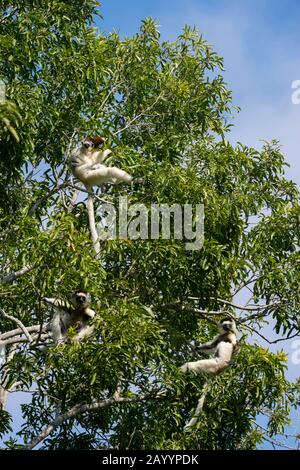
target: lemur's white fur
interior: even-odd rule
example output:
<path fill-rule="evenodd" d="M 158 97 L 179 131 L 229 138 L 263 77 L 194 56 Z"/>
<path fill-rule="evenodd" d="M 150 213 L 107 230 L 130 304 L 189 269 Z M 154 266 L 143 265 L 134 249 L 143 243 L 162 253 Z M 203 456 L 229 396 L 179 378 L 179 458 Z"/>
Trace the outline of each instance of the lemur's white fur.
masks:
<path fill-rule="evenodd" d="M 50 327 L 55 345 L 65 342 L 67 338 L 67 331 L 69 327 L 74 327 L 78 332 L 75 338 L 76 339 L 80 340 L 90 335 L 93 331 L 93 327 L 88 325 L 87 322 L 95 316 L 95 312 L 90 307 L 90 294 L 83 291 L 76 291 L 72 296 L 70 305 L 60 299 L 52 298 L 43 298 L 44 301 L 53 307 L 54 313 L 50 323 Z"/>
<path fill-rule="evenodd" d="M 129 183 L 133 182 L 133 177 L 125 171 L 116 167 L 110 167 L 104 164 L 103 163 L 110 154 L 111 150 L 107 149 L 103 151 L 101 149 L 106 139 L 102 137 L 87 137 L 71 154 L 70 163 L 72 171 L 75 177 L 81 181 L 86 187 L 99 186 L 105 183 L 110 183 L 117 184 L 122 182 Z"/>
<path fill-rule="evenodd" d="M 234 320 L 230 319 L 223 319 L 219 325 L 219 334 L 209 342 L 197 347 L 197 351 L 202 351 L 211 353 L 214 352 L 214 357 L 210 359 L 204 359 L 197 361 L 184 363 L 180 368 L 182 372 L 186 373 L 190 371 L 196 374 L 202 373 L 217 374 L 226 368 L 230 363 L 233 354 L 237 348 L 237 337 L 236 339 L 237 332 Z"/>

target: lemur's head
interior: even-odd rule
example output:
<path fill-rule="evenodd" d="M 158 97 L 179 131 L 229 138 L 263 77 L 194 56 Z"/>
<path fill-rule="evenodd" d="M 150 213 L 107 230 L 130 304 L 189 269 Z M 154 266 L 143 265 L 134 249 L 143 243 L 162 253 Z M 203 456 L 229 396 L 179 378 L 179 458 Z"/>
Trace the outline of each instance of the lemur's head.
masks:
<path fill-rule="evenodd" d="M 223 318 L 219 324 L 219 330 L 221 334 L 227 333 L 230 332 L 236 334 L 236 325 L 234 320 L 230 318 Z"/>
<path fill-rule="evenodd" d="M 102 148 L 106 140 L 104 137 L 100 136 L 94 136 L 96 137 L 87 136 L 82 143 L 83 147 L 86 149 L 90 149 L 90 150 Z"/>
<path fill-rule="evenodd" d="M 81 290 L 76 290 L 72 295 L 71 301 L 73 306 L 76 308 L 84 308 L 89 307 L 91 301 L 91 297 L 89 293 Z"/>

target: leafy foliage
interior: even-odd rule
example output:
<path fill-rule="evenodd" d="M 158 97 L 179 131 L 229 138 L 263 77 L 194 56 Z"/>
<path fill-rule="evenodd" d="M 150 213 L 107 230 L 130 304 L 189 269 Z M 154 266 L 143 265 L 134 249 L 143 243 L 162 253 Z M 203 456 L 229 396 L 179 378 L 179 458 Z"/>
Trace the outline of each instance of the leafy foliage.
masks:
<path fill-rule="evenodd" d="M 52 312 L 42 304 L 42 296 L 69 299 L 69 292 L 81 285 L 92 293 L 96 333 L 91 340 L 58 346 L 39 347 L 39 342 L 18 345 L 2 371 L 11 387 L 17 381 L 19 390 L 32 390 L 32 403 L 22 406 L 24 421 L 19 437 L 26 445 L 49 425 L 56 424 L 41 445 L 48 449 L 98 448 L 139 449 L 255 449 L 265 437 L 254 422 L 266 408 L 271 414 L 268 431 L 272 435 L 281 432 L 288 421 L 289 407 L 299 405 L 299 386 L 291 386 L 285 379 L 285 355 L 271 353 L 259 346 L 246 344 L 246 328 L 261 327 L 265 317 L 259 315 L 240 325 L 244 336 L 240 353 L 225 373 L 209 381 L 204 410 L 195 429 L 190 433 L 183 432 L 184 426 L 196 404 L 208 377 L 184 377 L 177 367 L 192 356 L 191 349 L 193 339 L 205 340 L 214 333 L 209 314 L 200 316 L 196 311 L 215 311 L 224 307 L 217 299 L 229 299 L 249 284 L 256 304 L 273 304 L 266 312 L 275 320 L 276 332 L 281 335 L 299 332 L 299 195 L 295 184 L 284 177 L 284 158 L 276 141 L 266 143 L 260 152 L 239 143 L 233 147 L 226 139 L 232 111 L 231 96 L 222 77 L 223 62 L 195 29 L 186 26 L 175 42 L 161 42 L 157 25 L 151 18 L 143 21 L 139 32 L 132 38 L 121 39 L 116 33 L 105 36 L 94 28 L 93 20 L 98 4 L 94 0 L 81 2 L 53 0 L 49 2 L 1 2 L 0 38 L 2 79 L 6 86 L 7 101 L 0 107 L 1 171 L 0 243 L 3 276 L 0 294 L 1 308 L 27 326 L 48 324 Z M 95 196 L 95 204 L 101 206 L 103 198 L 117 207 L 120 195 L 127 195 L 128 203 L 159 204 L 205 204 L 205 241 L 202 250 L 186 251 L 185 240 L 109 240 L 101 243 L 101 257 L 95 257 L 88 226 L 84 192 L 75 205 L 70 204 L 75 190 L 66 164 L 70 148 L 86 134 L 105 134 L 113 151 L 112 162 L 145 179 L 144 185 L 114 187 L 107 185 Z M 0 316 L 0 330 L 3 334 L 17 327 L 14 322 Z M 25 275 L 13 278 L 8 288 L 7 275 L 30 265 Z M 2 411 L 1 433 L 8 430 L 7 413 Z M 18 447 L 11 439 L 6 447 Z M 230 305 L 226 310 L 239 316 Z M 7 354 L 14 348 L 7 344 Z"/>

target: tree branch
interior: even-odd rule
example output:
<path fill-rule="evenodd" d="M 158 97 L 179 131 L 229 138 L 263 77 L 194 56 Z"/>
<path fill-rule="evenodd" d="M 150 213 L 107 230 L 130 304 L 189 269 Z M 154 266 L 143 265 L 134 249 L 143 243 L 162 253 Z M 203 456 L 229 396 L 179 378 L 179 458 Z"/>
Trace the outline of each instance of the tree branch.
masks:
<path fill-rule="evenodd" d="M 145 395 L 129 397 L 120 397 L 117 390 L 113 397 L 91 404 L 80 404 L 76 405 L 67 412 L 57 416 L 52 422 L 51 424 L 44 428 L 39 435 L 34 438 L 26 447 L 29 450 L 35 447 L 47 437 L 59 426 L 65 421 L 85 412 L 93 412 L 117 404 L 131 403 L 143 401 L 149 399 L 161 399 L 165 397 L 161 396 L 156 396 L 150 393 Z"/>
<path fill-rule="evenodd" d="M 243 289 L 251 284 L 252 284 L 257 281 L 261 277 L 254 273 L 247 281 L 243 282 L 240 283 L 240 284 L 233 293 L 233 297 L 237 294 Z"/>
<path fill-rule="evenodd" d="M 0 342 L 1 342 L 11 337 L 18 336 L 22 334 L 23 332 L 24 331 L 20 328 L 12 330 L 11 330 L 7 332 L 0 334 Z M 31 325 L 33 326 L 26 327 L 27 331 L 30 333 L 39 332 L 40 328 L 40 325 Z M 46 326 L 43 326 L 43 332 L 47 332 L 49 329 L 48 325 L 44 325 Z"/>
<path fill-rule="evenodd" d="M 30 265 L 26 266 L 17 271 L 12 272 L 0 278 L 0 283 L 1 285 L 12 282 L 20 277 L 34 269 L 34 266 Z"/>
<path fill-rule="evenodd" d="M 269 436 L 267 438 L 264 434 L 264 439 L 269 442 L 280 447 L 285 448 L 291 450 L 296 450 L 295 447 L 292 447 L 285 444 L 273 438 L 270 438 L 269 435 L 268 430 L 253 420 L 251 420 L 256 427 L 260 429 L 266 434 Z"/>
<path fill-rule="evenodd" d="M 164 304 L 160 306 L 160 307 L 168 309 L 173 309 L 179 311 L 195 314 L 203 317 L 207 319 L 213 323 L 215 324 L 218 323 L 210 318 L 208 317 L 210 316 L 215 316 L 213 315 L 220 316 L 227 316 L 235 320 L 235 318 L 232 314 L 231 312 L 223 310 L 223 311 L 204 310 L 193 307 L 187 306 L 185 306 L 179 303 L 175 302 L 175 303 Z"/>
<path fill-rule="evenodd" d="M 51 196 L 57 192 L 61 191 L 60 190 L 69 186 L 69 183 L 67 182 L 63 182 L 65 183 L 55 185 L 53 189 L 51 190 L 45 195 L 36 200 L 29 211 L 29 216 L 32 217 L 39 206 L 49 199 Z"/>
<path fill-rule="evenodd" d="M 122 128 L 115 133 L 111 134 L 113 135 L 117 135 L 123 132 L 132 125 L 132 124 L 143 116 L 145 116 L 157 103 L 161 98 L 163 95 L 162 91 L 156 98 L 152 104 L 150 105 L 144 110 L 139 114 L 134 117 Z"/>
<path fill-rule="evenodd" d="M 265 309 L 267 310 L 261 311 L 258 313 L 253 314 L 239 320 L 239 323 L 245 323 L 251 320 L 265 317 L 266 316 L 270 314 L 269 309 Z"/>
<path fill-rule="evenodd" d="M 5 409 L 8 395 L 9 395 L 9 388 L 7 388 L 7 386 L 9 382 L 9 374 L 7 370 L 5 370 L 3 374 L 2 373 L 0 388 L 0 409 Z M 16 346 L 12 346 L 12 347 L 6 359 L 6 363 L 4 364 L 8 364 L 13 358 L 16 352 Z"/>
<path fill-rule="evenodd" d="M 32 342 L 32 338 L 28 330 L 27 329 L 20 320 L 12 316 L 7 314 L 0 308 L 0 314 L 5 318 L 16 323 L 20 328 L 23 332 L 29 342 Z"/>
<path fill-rule="evenodd" d="M 7 396 L 8 398 L 9 391 L 5 389 L 5 388 L 0 385 L 0 410 L 5 410 L 7 401 Z"/>
<path fill-rule="evenodd" d="M 227 305 L 232 306 L 232 307 L 240 310 L 249 311 L 256 311 L 265 310 L 273 308 L 278 305 L 282 304 L 283 302 L 279 300 L 269 304 L 263 305 L 253 306 L 249 307 L 245 306 L 240 306 L 235 304 L 231 302 L 220 298 L 216 298 L 210 297 L 210 300 L 214 300 Z"/>
<path fill-rule="evenodd" d="M 8 340 L 0 341 L 0 346 L 6 346 L 21 343 L 25 343 L 29 341 L 28 338 L 27 338 L 23 335 L 24 336 L 13 337 L 6 339 Z M 37 347 L 38 343 L 40 344 L 39 340 L 41 340 L 41 344 L 42 343 L 47 339 L 52 337 L 52 333 L 43 333 L 42 335 L 36 334 L 32 337 L 32 341 L 29 343 L 31 344 L 35 342 Z"/>
<path fill-rule="evenodd" d="M 289 340 L 295 337 L 300 336 L 299 332 L 298 332 L 293 335 L 289 337 L 280 338 L 275 340 L 271 341 L 266 337 L 259 332 L 254 328 L 248 325 L 246 325 L 244 326 L 252 332 L 256 334 L 269 344 L 276 344 L 280 342 Z"/>
<path fill-rule="evenodd" d="M 8 20 L 14 16 L 18 11 L 18 8 L 13 8 L 9 13 L 0 20 L 0 24 L 4 24 L 7 23 L 7 19 Z"/>
<path fill-rule="evenodd" d="M 275 301 L 272 303 L 266 305 L 254 306 L 246 307 L 248 306 L 240 306 L 233 303 L 229 301 L 223 299 L 210 297 L 211 300 L 214 300 L 239 310 L 250 311 L 257 312 L 239 320 L 238 323 L 242 324 L 247 322 L 253 319 L 261 318 L 269 314 L 270 310 L 284 303 L 284 301 Z M 235 317 L 231 312 L 224 310 L 217 311 L 211 310 L 204 310 L 193 307 L 183 305 L 178 302 L 163 305 L 161 306 L 165 308 L 174 309 L 180 311 L 185 311 L 196 314 L 205 316 L 214 315 L 221 315 L 228 316 L 236 321 L 237 321 Z M 189 300 L 199 300 L 199 297 L 188 297 Z"/>

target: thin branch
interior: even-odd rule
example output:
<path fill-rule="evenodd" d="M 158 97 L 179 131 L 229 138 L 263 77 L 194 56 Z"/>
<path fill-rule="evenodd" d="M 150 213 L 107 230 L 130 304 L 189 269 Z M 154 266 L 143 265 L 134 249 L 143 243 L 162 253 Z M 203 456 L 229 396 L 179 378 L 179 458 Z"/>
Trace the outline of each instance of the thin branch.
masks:
<path fill-rule="evenodd" d="M 125 279 L 128 278 L 131 273 L 137 264 L 139 260 L 137 257 L 132 263 L 129 268 L 127 272 L 124 276 Z"/>
<path fill-rule="evenodd" d="M 16 298 L 20 297 L 16 294 L 13 294 L 12 291 L 2 291 L 4 292 L 0 292 L 0 297 L 5 297 Z"/>
<path fill-rule="evenodd" d="M 136 426 L 135 426 L 132 433 L 131 434 L 128 444 L 126 447 L 126 450 L 129 450 L 134 436 L 136 434 L 137 428 Z M 142 431 L 139 432 L 142 433 Z"/>
<path fill-rule="evenodd" d="M 83 183 L 81 187 L 81 185 L 74 184 L 74 182 L 70 182 L 69 185 L 70 187 L 79 191 L 81 191 L 85 193 L 89 194 L 90 191 L 88 189 L 84 188 Z"/>
<path fill-rule="evenodd" d="M 269 344 L 271 344 L 273 343 L 269 340 L 263 335 L 257 331 L 252 327 L 248 326 L 250 325 L 245 325 L 245 327 L 254 333 L 255 333 L 259 336 L 265 341 Z"/>
<path fill-rule="evenodd" d="M 109 88 L 110 90 L 106 96 L 103 100 L 98 106 L 97 104 L 97 115 L 100 109 L 101 110 L 103 111 L 103 109 L 107 102 L 110 96 L 116 91 L 117 91 L 118 87 L 121 83 L 122 82 L 117 82 L 119 83 L 115 83 L 112 87 L 110 84 L 107 88 L 106 86 L 107 90 Z M 90 120 L 96 117 L 96 113 L 94 113 L 89 116 L 89 118 Z M 113 74 L 110 81 L 112 81 L 117 75 L 118 74 Z M 118 70 L 117 73 L 119 73 Z M 104 91 L 104 90 L 105 89 L 101 90 Z"/>
<path fill-rule="evenodd" d="M 64 172 L 64 168 L 63 166 L 60 173 L 56 174 L 54 167 L 52 170 L 54 175 L 54 178 L 56 183 L 53 189 L 51 190 L 45 195 L 40 198 L 34 203 L 29 212 L 29 216 L 33 216 L 38 207 L 44 202 L 48 200 L 51 196 L 58 192 L 62 189 L 66 188 L 70 185 L 68 181 L 64 181 L 63 183 L 59 184 L 59 179 L 63 173 Z M 73 143 L 73 140 L 76 134 L 77 130 L 75 129 L 73 132 L 69 142 L 66 152 L 65 158 L 66 162 L 69 157 Z M 77 198 L 77 193 L 76 198 L 74 194 L 71 202 L 71 208 L 73 208 Z M 75 198 L 75 201 L 72 206 L 72 202 L 74 198 Z"/>
<path fill-rule="evenodd" d="M 247 281 L 240 284 L 233 293 L 233 297 L 239 292 L 246 287 L 255 282 L 260 278 L 260 276 L 254 277 L 257 275 L 253 274 Z"/>
<path fill-rule="evenodd" d="M 210 297 L 210 300 L 214 300 L 221 303 L 228 305 L 240 310 L 249 311 L 258 311 L 263 310 L 270 309 L 284 302 L 281 301 L 273 301 L 275 302 L 269 304 L 256 306 L 252 306 L 250 307 L 237 305 L 229 301 L 219 298 Z"/>
<path fill-rule="evenodd" d="M 249 316 L 243 319 L 236 319 L 234 315 L 230 312 L 226 311 L 214 311 L 204 310 L 188 306 L 184 306 L 179 302 L 173 302 L 175 303 L 164 304 L 159 307 L 163 308 L 167 308 L 167 309 L 190 313 L 198 315 L 206 319 L 212 323 L 216 324 L 218 323 L 209 317 L 213 315 L 220 316 L 227 316 L 235 320 L 239 324 L 243 324 L 251 319 L 265 316 L 267 313 L 263 311 Z M 299 332 L 296 333 L 288 338 L 281 338 L 271 341 L 255 329 L 248 325 L 243 325 L 248 329 L 256 334 L 269 344 L 274 344 L 291 339 L 295 337 L 300 336 Z M 275 304 L 271 304 L 267 306 L 269 310 Z"/>
<path fill-rule="evenodd" d="M 211 300 L 214 300 L 239 310 L 250 311 L 257 312 L 244 318 L 238 320 L 238 323 L 242 324 L 254 319 L 262 318 L 268 315 L 272 309 L 286 302 L 281 300 L 279 301 L 275 301 L 269 304 L 257 306 L 242 306 L 238 305 L 226 300 L 218 298 L 210 297 Z M 222 311 L 208 311 L 192 308 L 194 311 L 194 313 L 212 315 L 222 314 L 223 315 L 229 316 L 234 319 L 236 318 L 229 312 L 224 310 Z M 189 300 L 198 300 L 198 297 L 188 297 Z M 191 309 L 191 307 L 185 307 L 185 309 Z"/>
<path fill-rule="evenodd" d="M 260 429 L 265 433 L 266 433 L 268 437 L 267 438 L 264 434 L 264 439 L 269 442 L 275 445 L 291 450 L 295 450 L 295 447 L 291 447 L 281 442 L 276 439 L 270 437 L 267 429 L 262 426 L 253 420 L 251 420 L 256 427 Z"/>
<path fill-rule="evenodd" d="M 6 21 L 11 18 L 17 13 L 18 9 L 19 8 L 13 8 L 9 13 L 0 20 L 0 24 L 4 24 L 8 22 Z"/>
<path fill-rule="evenodd" d="M 69 419 L 73 418 L 80 414 L 87 412 L 93 412 L 117 404 L 131 403 L 143 401 L 152 398 L 156 398 L 150 393 L 146 395 L 127 397 L 118 397 L 116 392 L 113 397 L 91 404 L 80 404 L 76 405 L 68 411 L 56 417 L 51 424 L 44 428 L 39 435 L 34 438 L 26 447 L 28 449 L 32 449 L 35 447 L 47 437 L 59 426 L 64 422 Z M 159 396 L 158 399 L 164 398 Z"/>
<path fill-rule="evenodd" d="M 113 133 L 113 135 L 117 135 L 123 132 L 132 125 L 135 121 L 139 119 L 144 115 L 146 111 L 143 111 L 143 112 L 137 115 L 132 119 L 122 128 L 115 133 Z"/>
<path fill-rule="evenodd" d="M 73 183 L 72 183 L 68 185 L 72 188 L 85 193 L 88 194 L 90 194 L 90 190 L 88 190 L 81 186 L 79 186 Z M 93 192 L 93 196 L 97 201 L 102 202 L 106 204 L 114 205 L 114 203 L 110 201 L 100 197 L 99 195 Z M 102 190 L 103 192 L 103 189 Z"/>
<path fill-rule="evenodd" d="M 244 318 L 239 320 L 240 323 L 244 323 L 255 319 L 262 318 L 269 315 L 270 312 L 269 309 L 264 310 L 266 311 L 261 311 L 261 312 L 250 315 Z"/>
<path fill-rule="evenodd" d="M 60 190 L 69 186 L 69 182 L 65 182 L 61 184 L 56 184 L 54 188 L 47 193 L 47 194 L 36 200 L 36 201 L 31 208 L 28 215 L 31 217 L 35 214 L 35 212 L 39 206 L 49 199 L 51 196 L 57 192 L 61 191 Z"/>
<path fill-rule="evenodd" d="M 256 312 L 262 310 L 268 310 L 281 304 L 285 302 L 281 300 L 276 300 L 273 302 L 269 304 L 263 305 L 252 305 L 251 307 L 244 305 L 238 305 L 233 303 L 228 300 L 221 299 L 217 297 L 211 297 L 208 299 L 213 300 L 222 303 L 226 305 L 230 305 L 232 307 L 237 309 L 238 310 L 244 310 L 248 312 Z M 189 300 L 199 300 L 199 297 L 188 297 Z"/>
<path fill-rule="evenodd" d="M 280 338 L 275 340 L 271 341 L 266 337 L 259 332 L 254 328 L 248 325 L 243 325 L 252 332 L 256 334 L 269 344 L 276 344 L 280 342 L 287 341 L 295 337 L 300 336 L 300 333 L 298 332 L 293 335 L 289 337 Z"/>
<path fill-rule="evenodd" d="M 260 409 L 260 411 L 262 414 L 270 419 L 271 418 L 273 418 L 273 411 L 270 409 L 266 407 L 264 407 Z M 288 438 L 289 437 L 291 437 L 295 439 L 299 439 L 299 434 L 297 433 L 295 434 L 289 433 L 282 431 L 281 434 Z"/>
<path fill-rule="evenodd" d="M 179 311 L 196 314 L 197 315 L 202 316 L 212 322 L 216 324 L 216 322 L 215 321 L 210 319 L 209 316 L 227 316 L 233 319 L 235 319 L 231 312 L 225 310 L 221 311 L 206 310 L 195 308 L 196 307 L 185 306 L 177 302 L 174 303 L 164 304 L 160 306 L 161 308 L 172 309 Z"/>
<path fill-rule="evenodd" d="M 8 395 L 9 395 L 8 382 L 9 384 L 9 374 L 8 370 L 5 370 L 2 375 L 1 379 L 0 392 L 0 406 L 4 409 L 5 409 Z M 6 365 L 12 360 L 16 352 L 17 348 L 16 346 L 12 346 L 6 359 Z"/>
<path fill-rule="evenodd" d="M 111 134 L 113 135 L 117 135 L 123 132 L 132 125 L 135 121 L 139 119 L 147 113 L 156 105 L 159 100 L 163 95 L 163 93 L 160 93 L 151 105 L 150 105 L 143 111 L 130 120 L 126 125 L 115 133 Z"/>
<path fill-rule="evenodd" d="M 76 128 L 74 128 L 74 129 L 71 136 L 69 140 L 69 143 L 65 153 L 65 157 L 64 159 L 66 163 L 70 155 L 72 147 L 73 147 L 73 142 L 76 134 L 78 133 Z"/>
<path fill-rule="evenodd" d="M 20 381 L 15 381 L 9 388 L 5 388 L 5 386 L 1 386 L 0 384 L 0 409 L 5 409 L 7 401 L 8 395 L 13 392 L 18 390 L 15 389 L 24 384 Z"/>
<path fill-rule="evenodd" d="M 170 309 L 185 311 L 198 314 L 201 315 L 223 315 L 223 314 L 227 315 L 232 316 L 232 313 L 227 311 L 223 311 L 217 310 L 218 311 L 210 310 L 206 310 L 193 307 L 184 305 L 179 302 L 176 302 L 172 303 L 163 304 L 159 307 Z"/>
<path fill-rule="evenodd" d="M 116 91 L 118 87 L 121 83 L 122 82 L 117 82 L 119 83 L 115 83 L 115 85 L 111 87 L 109 92 L 106 96 L 102 102 L 99 106 L 98 109 L 101 110 L 105 105 L 112 94 Z"/>
<path fill-rule="evenodd" d="M 34 266 L 30 265 L 29 265 L 27 266 L 26 266 L 17 271 L 12 272 L 0 278 L 0 285 L 1 285 L 12 282 L 34 269 Z"/>
<path fill-rule="evenodd" d="M 298 332 L 293 335 L 289 337 L 281 338 L 275 340 L 270 342 L 270 344 L 275 344 L 285 341 L 289 340 L 295 337 L 299 337 L 300 336 L 299 332 Z M 254 332 L 258 334 L 256 331 Z"/>
<path fill-rule="evenodd" d="M 0 308 L 0 314 L 5 318 L 16 323 L 21 329 L 29 342 L 32 342 L 32 338 L 28 330 L 27 329 L 20 320 L 12 316 L 7 314 Z"/>

